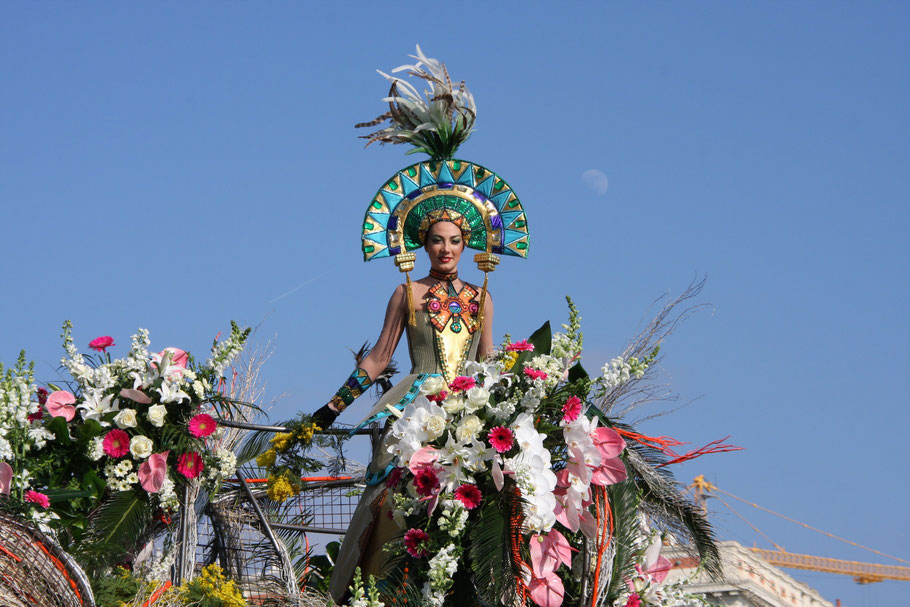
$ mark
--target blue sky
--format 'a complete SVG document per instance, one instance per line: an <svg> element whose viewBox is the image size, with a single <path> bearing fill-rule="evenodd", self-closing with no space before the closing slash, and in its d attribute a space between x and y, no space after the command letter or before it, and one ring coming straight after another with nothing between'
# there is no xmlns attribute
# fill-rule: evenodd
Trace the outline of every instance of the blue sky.
<svg viewBox="0 0 910 607"><path fill-rule="evenodd" d="M458 155L496 170L516 189L528 213L532 242L529 260L506 259L491 277L498 334L526 335L545 320L564 321L564 295L573 296L584 317L587 368L595 369L622 350L663 293L679 294L696 276L709 279L699 301L711 306L685 323L664 347L663 372L687 408L647 423L645 429L699 444L730 434L746 451L704 458L677 469L683 481L701 473L725 490L845 538L910 560L908 411L910 214L905 180L910 159L910 9L905 3L615 3L417 3L163 3L7 3L0 7L0 205L0 249L5 260L0 298L0 360L10 363L24 346L46 381L56 377L61 322L72 319L79 343L109 333L123 346L138 325L150 329L154 344L202 351L232 319L258 327L257 340L271 340L275 350L265 370L270 395L285 395L272 411L275 419L320 407L351 370L350 348L378 335L385 301L400 277L391 263L360 261L359 227L365 208L382 181L411 161L400 147L364 149L352 125L380 114L387 87L374 70L400 66L417 43L467 82L478 102L478 129ZM870 562L889 561L746 508L740 511L789 551ZM861 587L844 577L793 570L792 574L848 607L908 605L906 584L887 582ZM714 519L722 538L768 547L744 524L717 503ZM582 178L589 169L605 174L609 188L602 194ZM465 267L464 277L480 281L478 271Z"/></svg>

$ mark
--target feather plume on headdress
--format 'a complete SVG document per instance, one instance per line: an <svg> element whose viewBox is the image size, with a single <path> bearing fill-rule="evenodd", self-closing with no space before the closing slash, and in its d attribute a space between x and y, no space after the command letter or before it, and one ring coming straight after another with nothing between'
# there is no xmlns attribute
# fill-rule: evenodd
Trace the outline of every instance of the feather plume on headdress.
<svg viewBox="0 0 910 607"><path fill-rule="evenodd" d="M388 119L389 125L361 138L367 139L367 146L375 142L396 144L407 143L415 147L408 154L422 152L428 154L432 160L452 159L457 149L472 134L477 107L463 80L454 85L443 62L424 56L418 44L415 55L410 56L418 61L412 65L404 65L392 70L393 74L405 71L407 75L423 79L428 85L422 96L412 84L401 78L376 70L391 83L389 94L383 101L389 103L389 111L371 121L357 124L355 128L378 126Z"/></svg>

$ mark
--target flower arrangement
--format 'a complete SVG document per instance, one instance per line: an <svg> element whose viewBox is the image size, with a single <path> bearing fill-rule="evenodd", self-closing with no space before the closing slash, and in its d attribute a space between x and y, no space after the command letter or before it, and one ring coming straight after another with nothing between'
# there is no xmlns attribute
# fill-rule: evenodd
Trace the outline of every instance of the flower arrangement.
<svg viewBox="0 0 910 607"><path fill-rule="evenodd" d="M382 586L386 604L406 592L408 601L437 607L456 604L455 597L467 592L484 604L534 604L547 607L568 603L624 605L630 596L621 581L632 579L632 565L642 551L637 549L639 508L649 498L676 528L690 531L710 568L717 562L709 526L693 507L680 496L667 472L656 470L669 461L675 441L649 438L606 416L604 404L621 394L623 386L643 379L659 353L656 343L645 355L617 357L605 366L601 377L590 378L580 364L582 338L577 311L570 299L570 320L565 332L552 335L548 323L528 339L512 343L509 338L484 362L465 362L462 375L449 382L433 376L422 384L420 395L402 410L389 406L393 419L385 445L398 463L385 480L391 517L402 530L402 540L386 545L395 569Z"/></svg>
<svg viewBox="0 0 910 607"><path fill-rule="evenodd" d="M208 361L199 365L187 351L171 347L151 352L148 332L142 328L132 337L129 352L122 358L114 359L108 350L116 345L109 335L92 340L88 345L99 354L82 355L73 343L70 322L64 323L62 336L65 354L60 363L70 377L61 385L35 386L33 369L25 364L24 353L14 368L6 371L0 386L0 492L11 496L5 507L17 510L56 533L64 547L80 556L89 544L95 557L101 551L120 556L148 537L144 530L157 520L166 521L180 506L180 488L195 481L214 491L237 468L234 453L219 446L219 430L214 416L229 416L235 403L223 395L225 369L242 349L250 331L233 324L230 335L222 341L215 340ZM113 520L126 523L111 526Z"/></svg>

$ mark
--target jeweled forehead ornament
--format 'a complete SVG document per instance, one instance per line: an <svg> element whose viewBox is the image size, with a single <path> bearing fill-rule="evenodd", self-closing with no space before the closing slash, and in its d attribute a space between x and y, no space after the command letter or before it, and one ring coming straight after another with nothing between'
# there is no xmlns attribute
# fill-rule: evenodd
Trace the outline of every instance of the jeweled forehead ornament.
<svg viewBox="0 0 910 607"><path fill-rule="evenodd" d="M457 147L471 135L476 114L474 99L463 82L453 83L444 64L435 59L426 57L418 45L415 64L398 67L392 73L403 72L424 81L428 88L421 94L405 79L378 72L392 83L388 97L389 111L369 122L355 125L359 127L374 127L388 121L388 125L364 137L370 143L410 144L416 148L408 153L423 152L431 158L401 169L381 186L368 207L363 224L362 247L365 261L392 256L400 270L406 273L409 323L416 324L409 272L413 269L416 256L412 251L421 247L429 227L438 221L453 221L463 232L466 246L481 251L473 258L484 275L478 319L481 324L488 280L487 273L493 271L503 255L527 258L529 235L526 215L517 195L504 179L492 171L478 164L454 158Z"/></svg>

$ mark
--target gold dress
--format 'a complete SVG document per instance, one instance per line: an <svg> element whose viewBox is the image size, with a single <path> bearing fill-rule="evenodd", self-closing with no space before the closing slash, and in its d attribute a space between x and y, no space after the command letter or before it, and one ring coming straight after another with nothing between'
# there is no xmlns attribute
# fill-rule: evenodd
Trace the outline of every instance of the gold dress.
<svg viewBox="0 0 910 607"><path fill-rule="evenodd" d="M442 375L449 383L455 378L464 360L475 360L480 339L479 325L476 318L477 304L473 301L478 292L473 286L465 284L457 295L448 283L442 282L430 288L427 310L416 310L416 326L406 325L407 340L412 367L410 373L379 399L363 422L373 421L387 415L387 404L402 409L417 397L422 383L430 377ZM395 459L386 449L390 425L388 423L379 448L373 455L367 470L367 485L356 508L336 560L330 584L330 591L336 602L340 602L348 590L355 568L360 566L365 580L371 574L381 577L385 555L382 550L383 545L405 533L390 518L386 495L385 477L395 465Z"/></svg>

